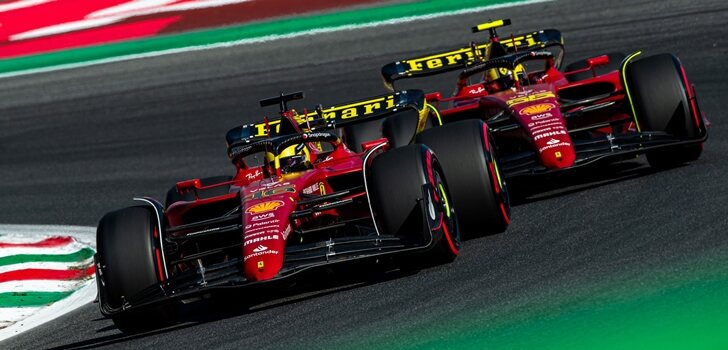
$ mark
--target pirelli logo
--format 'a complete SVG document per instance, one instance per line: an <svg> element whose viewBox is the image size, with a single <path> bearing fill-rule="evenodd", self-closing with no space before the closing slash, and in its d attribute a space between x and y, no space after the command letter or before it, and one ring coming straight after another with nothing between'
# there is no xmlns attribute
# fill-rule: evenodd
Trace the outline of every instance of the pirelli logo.
<svg viewBox="0 0 728 350"><path fill-rule="evenodd" d="M322 118L327 121L340 120L346 120L373 115L383 111L393 109L395 105L394 95L390 95L340 106L333 106L322 110ZM305 115L301 114L295 116L296 121L301 125L318 117L317 112L310 112ZM255 137L261 137L267 136L266 127L266 123L258 123L253 125L255 129ZM273 120L267 124L271 128L272 134L276 134L280 132L280 120Z"/></svg>

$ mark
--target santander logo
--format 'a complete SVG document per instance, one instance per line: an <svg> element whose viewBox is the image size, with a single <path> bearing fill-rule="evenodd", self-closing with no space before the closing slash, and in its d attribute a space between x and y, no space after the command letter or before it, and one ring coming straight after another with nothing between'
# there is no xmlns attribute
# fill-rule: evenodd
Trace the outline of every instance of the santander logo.
<svg viewBox="0 0 728 350"><path fill-rule="evenodd" d="M268 250L268 247L267 247L263 245L259 245L258 247L253 250L253 252L257 253L262 252Z"/></svg>

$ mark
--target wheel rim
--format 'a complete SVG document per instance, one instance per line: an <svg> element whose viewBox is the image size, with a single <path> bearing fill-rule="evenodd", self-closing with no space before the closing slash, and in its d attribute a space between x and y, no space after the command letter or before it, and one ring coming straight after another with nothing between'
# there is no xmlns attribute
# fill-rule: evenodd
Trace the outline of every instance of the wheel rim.
<svg viewBox="0 0 728 350"><path fill-rule="evenodd" d="M459 254L460 246L459 231L457 225L455 210L450 204L449 196L446 183L439 163L430 156L428 156L428 171L431 175L431 190L434 195L431 199L437 205L438 209L442 216L442 223L443 239L446 239L451 250L454 255Z"/></svg>

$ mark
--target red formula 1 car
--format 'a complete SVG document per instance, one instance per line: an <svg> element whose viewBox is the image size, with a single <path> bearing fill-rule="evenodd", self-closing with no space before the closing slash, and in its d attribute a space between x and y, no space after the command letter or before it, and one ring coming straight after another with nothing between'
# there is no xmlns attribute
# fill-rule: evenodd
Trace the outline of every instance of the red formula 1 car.
<svg viewBox="0 0 728 350"><path fill-rule="evenodd" d="M227 133L228 154L236 169L235 176L181 181L168 192L165 205L150 198L138 198L142 205L107 213L98 224L96 263L101 312L108 317L123 331L135 331L161 326L173 321L180 304L219 290L240 290L240 298L248 298L255 291L284 288L311 274L320 274L356 263L392 266L423 266L452 261L460 251L459 228L442 167L436 156L424 145L408 144L415 134L407 135L400 148L390 148L397 135L363 143L361 152L351 151L335 132L335 127L406 115L427 114L422 91L405 91L301 114L287 108L288 101L302 98L302 93L285 95L261 101L262 106L277 104L281 106L281 118L236 127ZM485 181L491 189L485 145L479 138L483 170L466 174L460 180L475 183Z"/></svg>
<svg viewBox="0 0 728 350"><path fill-rule="evenodd" d="M564 54L563 39L557 30L547 30L512 36L506 40L499 39L495 28L510 24L510 20L500 20L479 25L473 31L490 31L490 39L488 43L396 62L384 66L382 70L386 85L391 88L398 79L425 76L460 70L455 95L444 99L440 93L428 94L428 101L441 109L442 124L461 123L465 120L478 119L486 122L493 139L501 172L507 178L559 173L590 164L620 160L644 153L652 166L661 167L675 166L699 158L707 134L706 123L698 105L694 88L688 81L680 61L674 55L662 54L643 58L639 51L630 55L608 54L578 61L560 70ZM432 137L443 140L437 127L422 133L417 137L438 153L449 145L445 142L431 142Z"/></svg>

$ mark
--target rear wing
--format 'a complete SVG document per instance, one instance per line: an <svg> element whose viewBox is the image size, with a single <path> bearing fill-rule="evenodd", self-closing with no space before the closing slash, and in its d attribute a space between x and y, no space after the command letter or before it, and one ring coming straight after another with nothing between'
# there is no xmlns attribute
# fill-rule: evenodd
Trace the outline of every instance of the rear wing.
<svg viewBox="0 0 728 350"><path fill-rule="evenodd" d="M491 42L469 46L425 56L394 62L383 66L381 72L386 87L394 92L394 82L399 79L422 77L464 69L469 65L485 60L489 58ZM543 49L556 46L560 47L559 53L555 57L555 65L557 69L560 67L563 56L563 38L560 32L554 29L548 29L535 32L517 35L510 38L499 40L508 53L512 53L523 50L532 50Z"/></svg>
<svg viewBox="0 0 728 350"><path fill-rule="evenodd" d="M404 90L385 95L353 101L339 105L326 107L319 107L305 114L294 114L293 118L301 131L306 132L329 128L329 129L383 118L398 111L409 108L421 111L425 108L425 93L420 90ZM298 133L293 127L287 126L287 122L282 122L282 118L277 117L269 120L265 120L254 123L239 126L229 131L226 137L228 145L241 140L251 140L259 138L265 138Z"/></svg>

